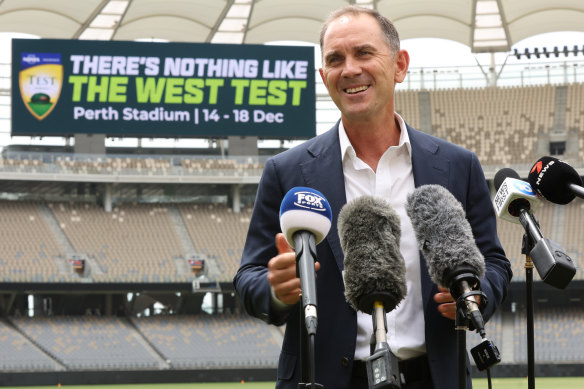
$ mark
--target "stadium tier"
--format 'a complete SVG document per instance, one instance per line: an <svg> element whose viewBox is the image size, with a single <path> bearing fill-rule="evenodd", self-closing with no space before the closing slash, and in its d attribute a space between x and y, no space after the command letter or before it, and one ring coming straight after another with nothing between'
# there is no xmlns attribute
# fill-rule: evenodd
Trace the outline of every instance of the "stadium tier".
<svg viewBox="0 0 584 389"><path fill-rule="evenodd" d="M12 317L0 323L0 369L5 372L24 371L126 370L176 370L246 368L276 368L282 333L259 320L242 315L203 315L178 315L129 318L86 316ZM584 359L584 312L581 306L568 308L556 308L552 307L537 309L535 317L535 358L537 363L582 363ZM500 350L503 364L521 364L527 361L526 312L507 312L497 313L486 325L487 336ZM475 332L467 332L467 350L479 345L480 338Z"/></svg>
<svg viewBox="0 0 584 389"><path fill-rule="evenodd" d="M584 140L584 136L580 130L584 122L584 88L582 83L556 86L550 85L523 87L512 87L438 90L428 91L396 91L396 110L413 126L460 145L475 152L484 166L496 165L500 166L533 163L539 156L550 153L548 143L560 139L576 144L566 149L573 161L582 161Z"/></svg>
<svg viewBox="0 0 584 389"><path fill-rule="evenodd" d="M543 310L539 310L535 313L538 319L534 321L535 344L535 359L541 363L581 363L584 358L584 313L580 306L571 308L550 308ZM514 343L515 361L519 363L527 362L526 315L515 315L515 334Z"/></svg>
<svg viewBox="0 0 584 389"><path fill-rule="evenodd" d="M234 368L275 368L279 353L281 334L259 320L240 315L186 315L133 318L86 316L12 317L0 323L0 370L6 371L145 370Z"/></svg>
<svg viewBox="0 0 584 389"><path fill-rule="evenodd" d="M277 332L273 332L271 328L259 321L244 315L227 316L217 315L183 315L179 316L160 316L149 318L133 318L132 321L138 329L169 363L174 368L182 369L221 368L254 368L263 367L274 368L278 359L280 346Z"/></svg>
<svg viewBox="0 0 584 389"><path fill-rule="evenodd" d="M185 282L197 278L188 261L192 257L205 258L205 263L209 270L206 274L219 282L231 282L238 266L249 223L251 208L244 209L239 213L235 213L223 204L182 204L178 206L163 204L120 204L110 212L106 212L98 205L85 202L57 203L44 203L0 201L0 232L5 238L0 243L0 275L5 282L126 282L159 283ZM83 269L76 269L73 262L75 258L83 260Z"/></svg>
<svg viewBox="0 0 584 389"><path fill-rule="evenodd" d="M238 268L249 225L251 213L251 208L242 209L240 213L235 213L229 208L223 204L180 204L179 208L186 227L193 242L196 252L207 258L214 260L219 269L219 281L231 282Z"/></svg>
<svg viewBox="0 0 584 389"><path fill-rule="evenodd" d="M120 204L108 213L98 205L84 202L53 203L0 201L0 228L5 237L0 243L0 275L5 282L120 282L161 283L186 282L198 278L188 261L194 257L205 259L206 277L217 282L230 283L237 270L249 224L252 208L246 207L237 214L224 204ZM575 201L564 207L544 202L535 213L545 236L561 245L577 265L576 280L583 280L584 251L581 224L584 219L584 203ZM523 229L520 225L498 219L497 223L500 239L511 262L515 281L525 280L525 257L521 252ZM76 258L83 259L84 267L80 272L72 262Z"/></svg>
<svg viewBox="0 0 584 389"><path fill-rule="evenodd" d="M65 260L64 253L43 217L37 204L30 202L8 201L0 201L0 236L0 276L4 282L28 282L63 281L69 278L69 271L59 277L58 263Z"/></svg>
<svg viewBox="0 0 584 389"><path fill-rule="evenodd" d="M121 282L169 282L186 280L190 272L184 267L177 267L174 261L185 261L184 251L178 238L171 219L168 214L168 209L165 205L131 204L120 204L109 214L95 204L80 203L65 204L49 204L61 230L76 252L84 255L90 260L91 278L96 281Z"/></svg>

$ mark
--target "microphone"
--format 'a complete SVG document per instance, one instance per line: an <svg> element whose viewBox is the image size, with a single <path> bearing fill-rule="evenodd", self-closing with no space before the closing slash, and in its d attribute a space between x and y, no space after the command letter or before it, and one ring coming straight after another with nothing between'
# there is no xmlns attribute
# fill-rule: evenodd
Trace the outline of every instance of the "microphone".
<svg viewBox="0 0 584 389"><path fill-rule="evenodd" d="M357 310L372 315L374 334L371 341L376 343L366 363L370 388L400 388L398 360L388 347L386 335L387 331L386 312L393 310L404 298L407 292L405 276L405 263L399 249L399 242L401 234L400 219L386 200L377 197L362 196L347 204L339 211L338 228L341 246L344 253L344 270L345 296L350 305Z"/></svg>
<svg viewBox="0 0 584 389"><path fill-rule="evenodd" d="M511 169L505 168L496 173L494 182L497 192L494 198L494 207L498 217L508 221L521 224L525 230L532 248L529 253L542 280L552 286L562 289L566 287L575 274L576 270L572 260L557 243L543 237L539 225L532 213L539 204L539 200L530 185L526 182L518 179L518 173Z"/></svg>
<svg viewBox="0 0 584 389"><path fill-rule="evenodd" d="M426 260L431 279L438 285L449 288L451 294L457 301L457 308L460 302L464 302L466 309L466 314L471 320L480 336L485 339L484 321L478 304L474 297L476 295L482 296L486 305L486 295L480 291L480 278L484 276L485 270L484 257L476 245L471 228L461 204L447 189L439 185L422 185L414 190L407 198L406 211L411 220L418 243Z"/></svg>
<svg viewBox="0 0 584 389"><path fill-rule="evenodd" d="M493 201L497 216L504 220L515 223L521 224L520 218L521 210L525 209L528 213L533 212L540 206L540 201L531 187L527 182L521 180L519 175L515 170L508 168L503 168L496 173L494 179L494 184L497 191ZM530 220L526 220L525 223L530 223Z"/></svg>
<svg viewBox="0 0 584 389"><path fill-rule="evenodd" d="M280 225L289 245L296 250L297 276L301 279L302 299L306 328L309 335L316 334L317 322L317 298L314 265L316 259L316 245L324 239L330 230L332 215L331 207L325 197L319 191L306 187L294 187L287 192L282 201L280 209Z"/></svg>
<svg viewBox="0 0 584 389"><path fill-rule="evenodd" d="M528 180L534 190L542 197L553 203L564 205L572 201L577 196L584 199L584 191L582 179L575 169L565 162L553 157L544 156L534 164L529 173Z"/></svg>

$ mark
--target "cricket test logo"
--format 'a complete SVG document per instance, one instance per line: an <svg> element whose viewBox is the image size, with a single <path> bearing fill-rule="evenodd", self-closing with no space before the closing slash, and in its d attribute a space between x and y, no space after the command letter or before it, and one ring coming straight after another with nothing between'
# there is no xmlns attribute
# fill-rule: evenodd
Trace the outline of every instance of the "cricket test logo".
<svg viewBox="0 0 584 389"><path fill-rule="evenodd" d="M19 75L19 84L21 96L28 111L40 121L47 117L55 107L61 93L63 81L63 66L61 60L61 54L55 53L21 53L21 69Z"/></svg>

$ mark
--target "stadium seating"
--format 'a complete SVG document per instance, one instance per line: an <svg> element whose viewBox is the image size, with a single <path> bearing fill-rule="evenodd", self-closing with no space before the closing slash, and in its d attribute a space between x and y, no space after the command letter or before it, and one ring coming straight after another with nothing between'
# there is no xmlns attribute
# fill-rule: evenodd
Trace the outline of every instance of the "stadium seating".
<svg viewBox="0 0 584 389"><path fill-rule="evenodd" d="M149 341L170 363L172 368L183 369L196 369L213 367L218 368L275 368L279 356L280 346L265 323L244 315L182 315L180 316L162 316L133 318L132 320L140 331Z"/></svg>
<svg viewBox="0 0 584 389"><path fill-rule="evenodd" d="M169 315L133 317L129 319L113 317L83 316L11 317L8 322L0 322L0 367L4 371L115 370L203 369L276 368L282 335L273 327L245 315L200 315ZM581 363L583 359L584 341L584 312L580 306L537 308L535 314L535 363ZM502 360L504 364L525 364L527 359L526 316L525 311L509 312L498 311L486 325L487 336L504 355L507 349L511 359ZM468 331L467 336L467 350L477 346L481 340L477 333ZM512 335L513 342L505 343L505 332ZM509 326L504 326L503 315L510 316Z"/></svg>
<svg viewBox="0 0 584 389"><path fill-rule="evenodd" d="M395 109L397 113L401 115L407 121L409 125L415 128L420 128L420 119L418 91L409 90L401 91L396 91L395 105Z"/></svg>
<svg viewBox="0 0 584 389"><path fill-rule="evenodd" d="M171 164L169 158L153 158L149 157L143 158L117 157L97 158L96 159L87 156L75 158L68 156L56 156L55 163L60 173L89 174L134 174L157 175L168 175Z"/></svg>
<svg viewBox="0 0 584 389"><path fill-rule="evenodd" d="M113 317L84 316L14 317L8 322L0 322L0 368L4 371L115 370L203 369L220 368L276 368L281 340L266 323L243 315L210 315L202 314L143 317L128 319Z"/></svg>
<svg viewBox="0 0 584 389"><path fill-rule="evenodd" d="M86 255L94 261L97 267L91 276L95 281L116 282L174 282L189 279L190 273L178 273L174 260L184 258L184 252L173 225L168 215L168 209L163 205L133 204L123 204L116 207L111 213L107 213L98 205L86 203L54 203L49 204L62 229L77 252Z"/></svg>
<svg viewBox="0 0 584 389"><path fill-rule="evenodd" d="M65 366L69 370L129 370L158 369L165 366L164 362L132 326L123 319L113 317L77 316L55 316L52 317L14 318L13 321L18 328L48 354Z"/></svg>
<svg viewBox="0 0 584 389"><path fill-rule="evenodd" d="M56 263L62 256L62 251L45 222L35 203L18 201L0 201L0 255L0 278L5 282L22 282L29 281L40 282L64 280L68 278L68 274L60 274Z"/></svg>
<svg viewBox="0 0 584 389"><path fill-rule="evenodd" d="M568 363L573 362L581 363L583 359L584 341L584 315L581 307L565 308L557 308L551 307L535 311L534 316L534 333L535 337L534 346L534 355L536 363ZM527 340L526 336L527 326L526 314L516 314L514 324L515 341L514 346L515 363L527 363Z"/></svg>
<svg viewBox="0 0 584 389"><path fill-rule="evenodd" d="M535 148L538 135L548 133L553 126L554 102L554 87L550 85L546 86L440 90L434 91L430 94L433 131L435 135L474 151L484 165L505 165L521 163L532 160L535 156Z"/></svg>
<svg viewBox="0 0 584 389"><path fill-rule="evenodd" d="M0 324L0 371L6 372L9 371L54 371L62 370L66 369L49 356L19 332L10 322L2 320Z"/></svg>
<svg viewBox="0 0 584 389"><path fill-rule="evenodd" d="M251 215L251 208L242 209L240 213L233 213L230 208L222 204L181 204L179 208L188 231L198 252L210 258L215 260L220 270L220 281L230 282L235 274L239 265Z"/></svg>
<svg viewBox="0 0 584 389"><path fill-rule="evenodd" d="M20 154L12 154L4 158L0 158L0 170L13 173L39 173L62 174L95 175L133 175L156 176L189 176L193 175L210 176L261 176L264 164L259 162L257 157L230 159L225 159L185 156L163 158L143 157L139 156L111 157L84 155L67 155L63 154L47 155L42 155L31 153L24 153Z"/></svg>
<svg viewBox="0 0 584 389"><path fill-rule="evenodd" d="M568 87L566 109L566 128L570 131L575 131L578 135L578 146L579 154L578 156L580 161L584 160L584 133L581 128L584 128L584 84L570 84Z"/></svg>

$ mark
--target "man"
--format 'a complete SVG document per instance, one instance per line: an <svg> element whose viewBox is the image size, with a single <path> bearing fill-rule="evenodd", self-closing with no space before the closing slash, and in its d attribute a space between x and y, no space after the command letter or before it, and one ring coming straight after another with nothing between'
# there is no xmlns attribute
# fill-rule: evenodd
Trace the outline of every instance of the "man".
<svg viewBox="0 0 584 389"><path fill-rule="evenodd" d="M313 188L324 194L333 209L333 224L327 237L317 248L318 330L316 336L316 382L329 389L368 388L363 361L370 355L369 342L372 331L371 316L354 312L345 301L342 277L343 257L336 225L338 213L345 203L366 194L384 197L400 216L402 233L400 248L406 264L407 296L398 307L387 315L389 345L400 361L400 369L405 379L404 389L454 389L458 383L456 333L454 328L455 304L449 292L431 282L425 262L418 249L411 223L405 211L406 197L415 187L427 184L439 184L449 189L463 205L477 244L485 258L487 271L480 284L489 301L483 314L487 320L504 298L511 275L510 267L496 235L495 217L484 175L475 154L456 146L412 129L394 111L394 87L405 79L409 63L409 54L399 48L399 37L391 22L374 11L349 5L332 14L320 33L323 64L320 74L329 93L341 112L341 120L329 131L268 160L260 183L240 268L233 281L248 313L274 325L287 324L278 367L277 388L297 388L301 378L300 327L300 280L296 277L295 256L280 231L278 213L282 199L289 189L299 185ZM469 374L467 387L472 387Z"/></svg>

